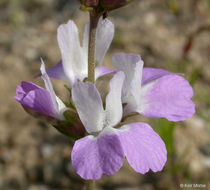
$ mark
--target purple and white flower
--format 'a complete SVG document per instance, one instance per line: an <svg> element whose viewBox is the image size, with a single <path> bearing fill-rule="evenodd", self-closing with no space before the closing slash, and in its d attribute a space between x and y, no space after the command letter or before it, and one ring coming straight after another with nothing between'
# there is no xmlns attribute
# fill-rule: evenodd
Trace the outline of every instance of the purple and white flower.
<svg viewBox="0 0 210 190"><path fill-rule="evenodd" d="M71 154L72 164L77 173L83 178L87 180L98 180L103 174L112 175L118 171L122 167L125 156L130 164L135 171L143 174L149 171L150 169L155 172L161 171L167 159L167 152L164 143L156 132L148 125L144 123L138 123L126 124L119 128L115 128L120 122L122 118L123 112L121 97L122 95L122 89L125 77L123 72L117 72L110 82L110 89L106 99L106 105L104 109L101 97L95 85L89 82L86 83L80 82L75 83L72 89L72 97L81 120L85 128L89 135L76 141Z"/></svg>
<svg viewBox="0 0 210 190"><path fill-rule="evenodd" d="M148 68L143 68L143 62L139 55L119 53L113 56L113 61L116 71L107 68L102 66L103 60L113 38L114 32L114 25L107 19L100 19L96 35L95 61L98 65L95 70L95 79L105 74L116 73L110 82L110 89L105 101L105 108L100 95L95 85L89 82L86 83L82 82L88 75L88 53L89 31L89 22L85 27L82 46L80 44L78 30L74 22L70 20L67 24L62 24L58 29L57 37L62 59L59 63L46 72L43 59L41 67L41 76L44 81L46 90L30 82L23 82L17 87L15 99L30 113L32 111L46 117L54 118L60 121L65 120L63 113L68 109L60 99L56 95L49 77L66 80L72 85L72 99L75 105L77 113L73 110L75 115L78 116L79 124L83 124L86 130L89 135L76 141L71 154L73 167L80 176L87 180L96 180L101 178L103 174L112 175L118 171L122 166L126 157L131 167L138 173L144 174L151 169L153 172L161 171L167 160L167 151L164 143L157 133L147 123L135 123L120 125L123 115L135 112L149 117L156 118L164 117L171 121L182 121L192 116L195 111L195 106L191 99L193 95L193 91L189 83L182 77L176 74L160 69ZM122 104L126 104L124 108Z"/></svg>
<svg viewBox="0 0 210 190"><path fill-rule="evenodd" d="M67 109L63 102L57 97L55 93L51 82L46 72L45 67L43 60L41 60L42 62L41 67L40 69L42 74L42 78L44 81L46 89L44 89L41 87L29 82L24 81L19 85L17 86L15 100L22 104L22 105L27 111L33 115L40 114L47 117L51 117L56 119L59 120L64 120L63 112L67 110Z"/></svg>
<svg viewBox="0 0 210 190"><path fill-rule="evenodd" d="M89 31L89 21L85 26L82 47L80 44L78 29L74 22L70 19L67 24L60 25L57 31L57 38L62 57L62 61L61 61L56 65L48 70L47 72L50 77L58 79L67 80L72 85L77 81L83 81L87 77L88 73L88 53ZM96 39L95 60L97 65L95 72L95 79L105 74L112 73L113 71L103 66L102 65L103 60L106 53L110 45L114 35L114 26L112 22L107 19L103 20L102 17L99 21L96 34Z"/></svg>
<svg viewBox="0 0 210 190"><path fill-rule="evenodd" d="M191 100L193 94L193 90L189 83L182 77L178 75L161 69L149 68L143 68L143 62L139 55L119 53L113 56L113 63L117 71L123 71L125 74L125 81L123 87L122 102L127 104L124 110L124 115L133 112L137 112L148 117L154 118L158 118L162 117L166 118L171 121L182 121L187 119L191 117L195 112L195 104Z"/></svg>

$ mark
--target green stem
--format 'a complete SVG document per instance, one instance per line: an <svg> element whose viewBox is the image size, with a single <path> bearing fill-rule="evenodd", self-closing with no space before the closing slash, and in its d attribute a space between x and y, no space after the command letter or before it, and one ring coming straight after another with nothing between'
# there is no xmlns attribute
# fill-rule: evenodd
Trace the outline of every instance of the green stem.
<svg viewBox="0 0 210 190"><path fill-rule="evenodd" d="M95 182L92 180L88 180L90 181L86 181L85 190L94 190Z"/></svg>
<svg viewBox="0 0 210 190"><path fill-rule="evenodd" d="M100 17L96 14L94 10L90 12L90 26L89 37L88 54L88 81L94 83L95 83L95 54L96 34L98 22Z"/></svg>
<svg viewBox="0 0 210 190"><path fill-rule="evenodd" d="M94 83L95 83L95 55L96 39L96 35L97 27L99 20L100 16L98 14L97 15L93 9L91 12L90 10L90 25L89 36L88 53L88 81ZM95 182L92 180L87 180L85 186L85 190L94 190L94 186Z"/></svg>
<svg viewBox="0 0 210 190"><path fill-rule="evenodd" d="M135 113L132 113L128 114L124 116L123 115L122 122L126 120L126 119L130 117L137 116L139 114Z"/></svg>

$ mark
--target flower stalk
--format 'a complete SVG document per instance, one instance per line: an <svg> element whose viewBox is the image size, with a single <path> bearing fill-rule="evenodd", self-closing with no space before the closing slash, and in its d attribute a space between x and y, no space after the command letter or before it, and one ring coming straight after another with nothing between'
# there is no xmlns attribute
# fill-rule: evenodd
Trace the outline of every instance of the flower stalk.
<svg viewBox="0 0 210 190"><path fill-rule="evenodd" d="M97 27L100 16L97 15L93 9L91 12L90 10L90 24L89 37L88 54L88 81L94 83L95 83L95 53L96 39L96 35Z"/></svg>
<svg viewBox="0 0 210 190"><path fill-rule="evenodd" d="M100 16L97 15L94 10L92 11L90 11L90 23L89 36L88 53L88 81L94 83L95 83L95 55L96 39L96 35L97 27L99 20ZM86 181L85 190L94 190L94 181L92 180L88 181Z"/></svg>
<svg viewBox="0 0 210 190"><path fill-rule="evenodd" d="M86 181L85 190L94 190L95 182L92 180L88 180L90 181Z"/></svg>

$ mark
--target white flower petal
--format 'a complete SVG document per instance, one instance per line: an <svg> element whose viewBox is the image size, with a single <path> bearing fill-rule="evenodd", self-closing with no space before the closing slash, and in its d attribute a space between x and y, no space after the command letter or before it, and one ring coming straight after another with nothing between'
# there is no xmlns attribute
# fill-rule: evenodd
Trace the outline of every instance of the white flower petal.
<svg viewBox="0 0 210 190"><path fill-rule="evenodd" d="M41 67L40 69L42 76L41 76L44 81L46 89L49 91L53 104L56 110L59 111L58 106L56 99L56 95L53 88L52 84L46 72L44 61L41 59Z"/></svg>
<svg viewBox="0 0 210 190"><path fill-rule="evenodd" d="M57 118L63 120L65 119L63 115L63 112L67 110L69 108L66 108L65 104L61 101L59 97L57 97L53 88L52 84L48 75L46 72L44 61L41 58L41 68L40 68L42 76L41 74L41 76L44 81L45 85L45 86L47 90L50 94L53 105L57 113Z"/></svg>
<svg viewBox="0 0 210 190"><path fill-rule="evenodd" d="M139 103L139 99L141 90L141 81L142 77L143 61L142 61L140 56L138 55L130 54L118 53L113 56L113 63L117 71L123 71L125 74L125 81L123 87L123 92L122 99L123 103L128 103L130 107L133 107Z"/></svg>
<svg viewBox="0 0 210 190"><path fill-rule="evenodd" d="M96 42L96 46L95 59L99 65L101 65L103 61L105 55L113 39L114 35L114 25L111 21L107 19L102 19L102 17L99 21L97 31Z"/></svg>
<svg viewBox="0 0 210 190"><path fill-rule="evenodd" d="M88 133L95 133L101 131L103 127L104 117L104 111L102 101L99 93L94 84L93 84L89 82L85 83L81 82L78 82L73 86L72 91L72 97L81 120Z"/></svg>
<svg viewBox="0 0 210 190"><path fill-rule="evenodd" d="M108 94L106 98L106 113L105 126L113 127L114 126L118 123L119 123L122 117L122 103L121 98L122 92L122 88L125 76L123 72L119 72L117 73L116 73L110 82L110 89Z"/></svg>
<svg viewBox="0 0 210 190"><path fill-rule="evenodd" d="M109 20L100 18L97 29L96 36L96 42L95 57L95 61L101 66L105 55L113 39L114 35L114 24ZM85 28L83 38L83 52L84 50L86 57L87 55L88 50L89 32L90 22L88 22L85 26Z"/></svg>
<svg viewBox="0 0 210 190"><path fill-rule="evenodd" d="M87 58L84 54L80 44L79 36L77 27L74 22L70 20L67 24L63 24L59 26L57 34L58 43L59 45L62 57L62 61L64 72L72 84L73 84L77 79L82 80L87 76Z"/></svg>

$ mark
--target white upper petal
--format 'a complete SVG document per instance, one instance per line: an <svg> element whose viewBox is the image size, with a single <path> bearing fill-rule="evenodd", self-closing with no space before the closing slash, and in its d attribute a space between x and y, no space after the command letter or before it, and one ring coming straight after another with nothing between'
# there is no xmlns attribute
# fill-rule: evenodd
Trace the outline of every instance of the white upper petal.
<svg viewBox="0 0 210 190"><path fill-rule="evenodd" d="M67 109L63 102L57 97L54 90L51 82L49 77L46 72L44 61L41 58L41 68L40 68L42 76L41 76L44 81L46 89L49 91L52 101L53 105L57 112L57 116L58 118L63 120L64 119L63 112Z"/></svg>
<svg viewBox="0 0 210 190"><path fill-rule="evenodd" d="M46 89L48 90L51 96L52 101L54 106L56 109L57 111L58 109L58 105L56 99L56 95L53 88L52 84L46 72L44 61L41 59L41 64L42 62L40 70L42 75L43 76L41 76L44 81Z"/></svg>
<svg viewBox="0 0 210 190"><path fill-rule="evenodd" d="M122 103L121 99L122 93L122 88L125 76L123 72L118 72L118 73L114 75L114 76L110 82L110 89L108 94L106 98L106 118L105 116L106 122L106 126L112 127L119 123L122 117Z"/></svg>
<svg viewBox="0 0 210 190"><path fill-rule="evenodd" d="M123 71L125 74L125 81L123 87L123 92L122 99L123 103L128 103L130 107L131 106L134 106L138 104L141 91L141 81L142 77L143 61L142 61L140 56L138 55L130 54L118 53L120 54L115 54L113 57L113 63L117 71Z"/></svg>
<svg viewBox="0 0 210 190"><path fill-rule="evenodd" d="M64 72L72 84L74 83L76 79L83 80L87 75L87 57L85 56L81 47L79 38L78 29L74 22L70 20L67 24L63 24L59 26L57 33L57 37L62 57L62 61Z"/></svg>
<svg viewBox="0 0 210 190"><path fill-rule="evenodd" d="M101 131L103 127L104 117L104 111L102 101L99 93L94 84L93 84L89 82L85 83L81 82L78 82L73 86L72 91L72 97L81 120L88 133L95 133Z"/></svg>
<svg viewBox="0 0 210 190"><path fill-rule="evenodd" d="M74 22L70 20L67 24L63 24L59 26L58 30L57 35L58 42L62 57L63 70L70 83L73 85L77 79L81 81L87 76L88 72L88 54L89 32L89 21L86 25L84 30L82 47L81 47L79 38L78 29ZM114 26L112 22L107 19L102 20L102 17L99 21L96 34L96 43L95 56L95 60L100 66L102 63L105 55L110 45L114 35Z"/></svg>
<svg viewBox="0 0 210 190"><path fill-rule="evenodd" d="M89 28L90 22L88 21L89 22L85 24L84 32L83 35L83 39L82 48L83 54L86 60L87 60L87 65L88 63L88 51L89 37Z"/></svg>
<svg viewBox="0 0 210 190"><path fill-rule="evenodd" d="M102 17L99 21L96 36L96 46L95 59L98 63L100 65L102 64L104 57L113 39L114 35L114 25L111 21L107 19L102 19Z"/></svg>
<svg viewBox="0 0 210 190"><path fill-rule="evenodd" d="M100 18L97 29L96 36L96 42L95 57L95 61L100 65L102 64L104 57L113 39L114 35L114 24L109 20ZM85 55L87 56L88 49L89 33L90 22L88 22L85 26L85 28L83 38L83 49L85 53L86 51Z"/></svg>

